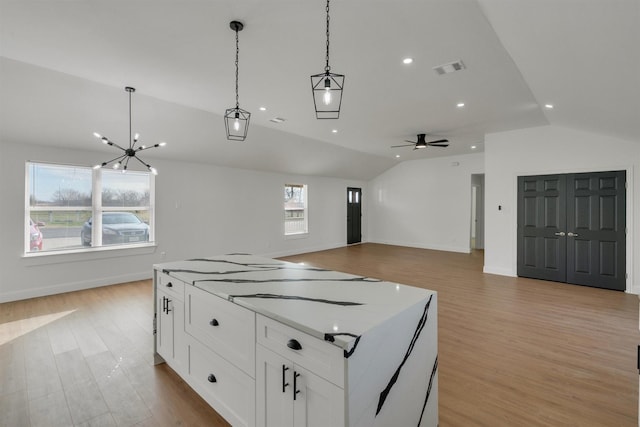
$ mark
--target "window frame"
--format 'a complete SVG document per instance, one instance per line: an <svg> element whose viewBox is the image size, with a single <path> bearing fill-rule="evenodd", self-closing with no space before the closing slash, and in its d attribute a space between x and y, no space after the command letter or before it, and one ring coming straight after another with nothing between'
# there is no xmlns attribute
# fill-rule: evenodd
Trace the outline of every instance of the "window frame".
<svg viewBox="0 0 640 427"><path fill-rule="evenodd" d="M144 206L124 206L102 207L102 177L105 170L92 168L85 165L62 164L53 162L33 161L25 161L25 192L23 257L34 257L69 254L86 253L158 246L155 241L155 175L145 171L129 171L130 173L147 175L149 182L149 204ZM74 206L70 207L60 206L32 207L30 202L31 188L31 182L30 169L31 165L45 165L64 168L85 169L91 169L91 206ZM88 247L82 246L47 250L31 251L30 242L30 222L32 217L31 213L39 211L70 211L68 210L90 212L90 216L93 220L92 227L92 245ZM143 211L148 212L149 240L137 243L121 243L102 245L102 213L110 211Z"/></svg>
<svg viewBox="0 0 640 427"><path fill-rule="evenodd" d="M286 239L292 239L305 237L309 235L309 211L308 194L309 190L307 184L301 184L285 183L283 189L285 192L287 187L298 187L302 188L303 218L303 225L304 231L294 232L287 232L287 210L285 206L283 206L283 234ZM286 203L286 201L282 204Z"/></svg>

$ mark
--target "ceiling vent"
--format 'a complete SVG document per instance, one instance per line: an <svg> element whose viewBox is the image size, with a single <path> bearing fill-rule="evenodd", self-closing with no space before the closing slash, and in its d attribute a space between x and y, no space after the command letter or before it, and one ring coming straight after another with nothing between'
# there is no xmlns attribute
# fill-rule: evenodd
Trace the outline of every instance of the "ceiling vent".
<svg viewBox="0 0 640 427"><path fill-rule="evenodd" d="M284 118L276 117L269 120L274 123L281 123L285 121L285 119Z"/></svg>
<svg viewBox="0 0 640 427"><path fill-rule="evenodd" d="M467 69L462 60L459 60L454 62L444 64L433 68L438 75L442 75L451 73Z"/></svg>

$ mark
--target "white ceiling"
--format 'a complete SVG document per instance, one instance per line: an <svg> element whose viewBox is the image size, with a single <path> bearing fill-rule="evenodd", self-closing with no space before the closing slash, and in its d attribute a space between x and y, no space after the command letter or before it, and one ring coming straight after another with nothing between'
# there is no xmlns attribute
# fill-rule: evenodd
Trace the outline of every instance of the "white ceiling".
<svg viewBox="0 0 640 427"><path fill-rule="evenodd" d="M133 86L133 126L146 144L167 140L168 146L147 155L253 169L368 180L400 161L425 157L471 153L471 144L481 151L485 133L550 124L580 128L640 143L640 0L334 0L331 5L331 71L347 75L340 120L315 120L309 76L324 71L325 3L321 0L186 0L0 1L0 134L1 140L100 150L108 157L112 152L92 138L95 130L125 144L128 138L127 97L124 86ZM240 106L252 113L249 135L245 142L226 141L222 113L235 105L234 86L235 33L229 28L230 20L241 20L246 26L240 34ZM450 139L451 146L417 151L388 148L423 132ZM468 69L440 77L431 68L460 58ZM279 125L268 121L275 116L287 119ZM403 65L403 57L415 58L412 65ZM555 104L553 111L542 108L545 103Z"/></svg>

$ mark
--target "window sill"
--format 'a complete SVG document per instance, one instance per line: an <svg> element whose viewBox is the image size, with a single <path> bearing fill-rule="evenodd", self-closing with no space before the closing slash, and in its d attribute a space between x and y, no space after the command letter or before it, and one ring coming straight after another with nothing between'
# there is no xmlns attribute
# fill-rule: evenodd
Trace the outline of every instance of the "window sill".
<svg viewBox="0 0 640 427"><path fill-rule="evenodd" d="M83 262L89 260L123 257L151 254L155 252L157 247L157 243L152 242L143 244L110 246L91 248L74 249L54 251L34 252L25 253L21 256L28 266L35 265L55 264L70 262Z"/></svg>
<svg viewBox="0 0 640 427"><path fill-rule="evenodd" d="M309 234L308 232L306 232L302 233L288 234L284 235L285 240L291 240L308 238Z"/></svg>

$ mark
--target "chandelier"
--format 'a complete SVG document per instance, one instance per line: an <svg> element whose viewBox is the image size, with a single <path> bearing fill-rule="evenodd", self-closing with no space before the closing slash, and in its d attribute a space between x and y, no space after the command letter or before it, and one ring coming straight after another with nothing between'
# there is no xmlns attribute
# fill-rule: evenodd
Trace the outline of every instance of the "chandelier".
<svg viewBox="0 0 640 427"><path fill-rule="evenodd" d="M132 137L131 101L131 95L136 89L132 87L125 87L125 91L129 93L129 144L127 149L123 147L96 132L92 134L106 145L112 146L122 151L118 156L108 161L94 165L94 169L99 169L113 163L112 168L115 170L121 170L124 174L127 170L129 162L132 158L136 160L146 167L149 171L155 175L157 175L157 170L140 158L137 153L152 148L165 146L167 142L161 142L150 146L140 145L136 147L139 139L139 134L137 133Z"/></svg>

